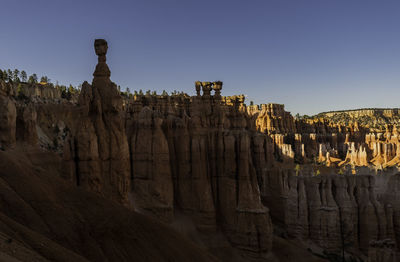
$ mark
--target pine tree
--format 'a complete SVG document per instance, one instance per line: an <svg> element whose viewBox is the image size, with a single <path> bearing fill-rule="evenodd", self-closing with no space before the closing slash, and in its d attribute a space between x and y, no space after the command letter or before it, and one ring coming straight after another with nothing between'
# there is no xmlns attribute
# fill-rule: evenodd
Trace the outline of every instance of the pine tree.
<svg viewBox="0 0 400 262"><path fill-rule="evenodd" d="M33 84L37 83L37 79L38 79L36 74L34 74L30 76L28 80L28 83Z"/></svg>
<svg viewBox="0 0 400 262"><path fill-rule="evenodd" d="M8 74L6 70L4 70L3 73L3 79L4 81L8 81Z"/></svg>
<svg viewBox="0 0 400 262"><path fill-rule="evenodd" d="M8 69L7 72L8 77L8 81L12 81L13 71L12 73L11 69Z"/></svg>
<svg viewBox="0 0 400 262"><path fill-rule="evenodd" d="M19 82L20 81L19 76L19 70L18 69L14 69L13 74L13 81L15 82Z"/></svg>
<svg viewBox="0 0 400 262"><path fill-rule="evenodd" d="M45 83L50 83L50 79L46 76L42 76L40 80L40 82Z"/></svg>
<svg viewBox="0 0 400 262"><path fill-rule="evenodd" d="M24 70L20 72L22 73L20 74L22 82L26 82L27 80L27 75L25 71Z"/></svg>

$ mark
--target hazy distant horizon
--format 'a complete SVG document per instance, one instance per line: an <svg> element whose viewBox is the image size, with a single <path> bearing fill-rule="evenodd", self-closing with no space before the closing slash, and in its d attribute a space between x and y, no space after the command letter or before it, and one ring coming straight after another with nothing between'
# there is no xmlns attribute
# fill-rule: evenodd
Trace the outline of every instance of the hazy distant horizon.
<svg viewBox="0 0 400 262"><path fill-rule="evenodd" d="M104 38L110 43L107 59L111 72L111 79L123 89L129 86L130 90L182 91L194 95L194 80L211 81L220 80L224 82L222 95L247 94L246 102L284 104L287 112L311 115L327 111L364 108L400 108L400 37L398 33L400 2L396 1L284 1L184 1L180 0L128 1L50 1L4 0L2 4L3 14L0 18L2 27L0 55L0 69L23 69L29 74L47 75L51 80L76 86L85 81L91 81L96 59L93 49L93 39Z"/></svg>

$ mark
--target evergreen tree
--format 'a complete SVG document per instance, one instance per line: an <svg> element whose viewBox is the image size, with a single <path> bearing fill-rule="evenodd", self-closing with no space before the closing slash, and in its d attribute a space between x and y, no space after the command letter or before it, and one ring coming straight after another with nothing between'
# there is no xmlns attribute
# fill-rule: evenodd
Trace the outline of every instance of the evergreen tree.
<svg viewBox="0 0 400 262"><path fill-rule="evenodd" d="M5 81L9 81L9 79L8 74L6 70L4 70L3 73L3 80Z"/></svg>
<svg viewBox="0 0 400 262"><path fill-rule="evenodd" d="M37 81L38 79L36 74L34 74L30 76L28 80L28 83L33 84L37 83Z"/></svg>
<svg viewBox="0 0 400 262"><path fill-rule="evenodd" d="M8 81L12 81L13 72L9 69L7 70L8 80Z"/></svg>
<svg viewBox="0 0 400 262"><path fill-rule="evenodd" d="M50 79L46 76L42 76L40 80L40 82L45 83L50 83Z"/></svg>
<svg viewBox="0 0 400 262"><path fill-rule="evenodd" d="M0 69L0 80L4 80L3 75L4 77L3 73L2 69L1 71Z"/></svg>
<svg viewBox="0 0 400 262"><path fill-rule="evenodd" d="M27 80L27 75L25 71L24 70L20 72L22 73L20 74L22 82L26 82Z"/></svg>
<svg viewBox="0 0 400 262"><path fill-rule="evenodd" d="M13 74L13 81L15 82L19 82L20 81L19 76L19 70L18 69L14 69Z"/></svg>

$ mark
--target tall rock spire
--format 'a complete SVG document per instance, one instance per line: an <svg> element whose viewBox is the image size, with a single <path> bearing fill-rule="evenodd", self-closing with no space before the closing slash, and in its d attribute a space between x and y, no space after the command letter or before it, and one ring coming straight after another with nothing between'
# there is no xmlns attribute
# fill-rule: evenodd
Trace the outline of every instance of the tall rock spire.
<svg viewBox="0 0 400 262"><path fill-rule="evenodd" d="M93 75L95 78L98 77L105 77L109 78L110 76L110 71L107 64L106 63L106 56L108 48L108 45L106 40L102 39L96 39L94 43L94 46L95 52L98 57L98 63L96 67L95 71Z"/></svg>
<svg viewBox="0 0 400 262"><path fill-rule="evenodd" d="M75 155L76 174L75 175L77 185L99 193L107 197L118 201L128 205L128 194L130 187L130 174L129 151L125 129L122 105L123 101L115 83L111 82L110 77L110 71L106 63L106 55L108 47L107 42L103 39L96 39L94 43L95 52L98 57L98 63L95 70L92 85L86 82L82 85L82 89L79 99L80 106L86 108L85 112L77 121L79 127L74 136L74 142L70 146Z"/></svg>

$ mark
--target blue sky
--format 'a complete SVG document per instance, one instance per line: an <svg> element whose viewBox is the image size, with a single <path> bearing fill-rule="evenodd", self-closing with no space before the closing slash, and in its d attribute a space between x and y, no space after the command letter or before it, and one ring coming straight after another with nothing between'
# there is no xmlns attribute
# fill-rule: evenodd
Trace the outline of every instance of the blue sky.
<svg viewBox="0 0 400 262"><path fill-rule="evenodd" d="M400 107L400 1L338 0L223 0L204 0L80 1L44 0L29 1L17 0L1 0L0 69L17 68L31 74L45 75L64 84L78 85L85 80L90 81L97 60L93 50L93 39L104 38L109 42L108 62L112 80L123 88L128 87L132 90L178 90L193 94L195 80L208 81L221 80L225 83L221 94L228 95L243 93L256 103L276 102L285 104L287 110L293 113L312 114L323 111L368 107Z"/></svg>

